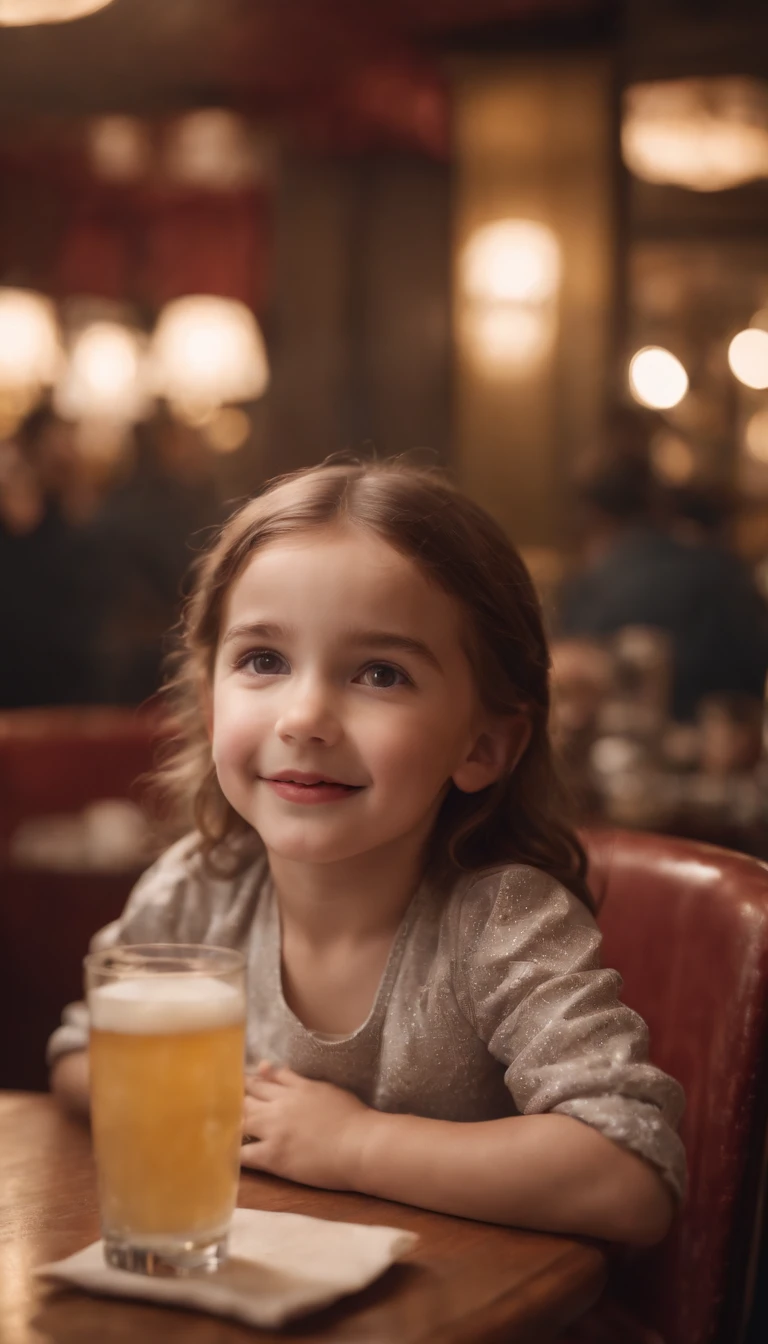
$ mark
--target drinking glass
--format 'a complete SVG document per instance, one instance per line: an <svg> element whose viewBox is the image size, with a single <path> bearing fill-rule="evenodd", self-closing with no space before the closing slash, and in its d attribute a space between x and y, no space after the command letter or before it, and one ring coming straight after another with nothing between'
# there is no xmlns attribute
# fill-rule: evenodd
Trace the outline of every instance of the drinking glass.
<svg viewBox="0 0 768 1344"><path fill-rule="evenodd" d="M237 1194L244 1080L245 972L243 956L234 950L203 945L151 944L119 946L94 953L85 959L86 989L90 1020L89 1052L92 1126L105 1257L110 1265L135 1272L170 1275L217 1269L226 1257L227 1234Z"/></svg>

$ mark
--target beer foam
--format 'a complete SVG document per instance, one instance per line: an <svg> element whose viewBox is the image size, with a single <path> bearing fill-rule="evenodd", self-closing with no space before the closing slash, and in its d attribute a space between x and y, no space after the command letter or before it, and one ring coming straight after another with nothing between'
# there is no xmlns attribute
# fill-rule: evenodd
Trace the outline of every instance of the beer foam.
<svg viewBox="0 0 768 1344"><path fill-rule="evenodd" d="M210 977L169 974L119 979L91 990L88 997L91 1025L97 1030L134 1034L175 1033L211 1029L240 1023L246 1014L242 992L226 983Z"/></svg>

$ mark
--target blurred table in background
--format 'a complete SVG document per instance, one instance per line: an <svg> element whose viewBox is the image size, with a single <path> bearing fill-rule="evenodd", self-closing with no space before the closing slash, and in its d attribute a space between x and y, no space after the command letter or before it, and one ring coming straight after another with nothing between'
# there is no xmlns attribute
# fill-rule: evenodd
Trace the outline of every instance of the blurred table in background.
<svg viewBox="0 0 768 1344"><path fill-rule="evenodd" d="M605 641L565 640L553 644L551 737L580 824L626 827L704 841L768 860L768 756L766 752L764 707L760 699L739 693L724 692L703 697L691 722L677 722L669 716L669 651L662 633L645 627L629 627Z"/></svg>
<svg viewBox="0 0 768 1344"><path fill-rule="evenodd" d="M146 800L147 789L141 778L152 768L156 753L167 732L158 711L99 707L26 709L0 712L0 846L6 845L20 821L34 816L76 813L91 803L105 799L126 799L140 805Z"/></svg>

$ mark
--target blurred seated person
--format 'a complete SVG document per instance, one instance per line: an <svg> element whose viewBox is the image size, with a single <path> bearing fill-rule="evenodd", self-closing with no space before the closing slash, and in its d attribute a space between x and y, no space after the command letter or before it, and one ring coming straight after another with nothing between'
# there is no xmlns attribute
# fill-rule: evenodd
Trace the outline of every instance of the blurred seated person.
<svg viewBox="0 0 768 1344"><path fill-rule="evenodd" d="M708 543L727 549L727 526L733 514L734 502L728 491L702 485L685 484L665 487L659 494L661 516L672 536L690 545Z"/></svg>
<svg viewBox="0 0 768 1344"><path fill-rule="evenodd" d="M160 409L151 421L136 427L132 463L123 480L105 497L88 527L90 547L100 560L94 578L101 617L93 657L97 700L117 704L138 704L154 694L160 684L169 635L180 614L185 576L213 526L221 520L222 510L215 478L212 456L198 432Z"/></svg>
<svg viewBox="0 0 768 1344"><path fill-rule="evenodd" d="M684 517L680 507L665 518L661 509L643 437L644 423L628 411L614 417L614 449L583 478L576 489L585 533L580 566L561 587L554 636L561 639L611 637L624 626L653 626L669 635L672 653L671 715L681 721L691 720L702 697L725 692L762 697L768 663L768 611L745 565L720 542L709 517ZM693 513L693 494L687 493L688 514Z"/></svg>
<svg viewBox="0 0 768 1344"><path fill-rule="evenodd" d="M46 405L32 412L13 435L0 443L0 628L2 632L2 656L0 660L0 708L82 703L90 699L90 672L88 655L94 614L87 600L87 574L89 567L83 535L69 506L79 489L79 466L72 425L60 420Z"/></svg>

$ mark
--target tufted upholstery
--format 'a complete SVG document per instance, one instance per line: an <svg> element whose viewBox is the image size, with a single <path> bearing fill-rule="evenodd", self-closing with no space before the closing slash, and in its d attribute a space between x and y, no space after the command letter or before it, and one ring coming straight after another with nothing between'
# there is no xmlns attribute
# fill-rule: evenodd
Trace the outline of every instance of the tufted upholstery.
<svg viewBox="0 0 768 1344"><path fill-rule="evenodd" d="M663 1245L623 1268L613 1294L642 1322L658 1331L666 1344L738 1344L749 1289L750 1257L755 1250L761 1180L765 1174L765 1142L768 1111L768 865L728 851L684 840L629 832L596 830L584 834L604 941L604 962L618 968L624 979L623 999L644 1016L650 1027L652 1060L681 1081L687 1093L687 1111L681 1128L689 1159L690 1186L687 1204ZM619 1329L615 1339L626 1344L631 1333Z"/></svg>

